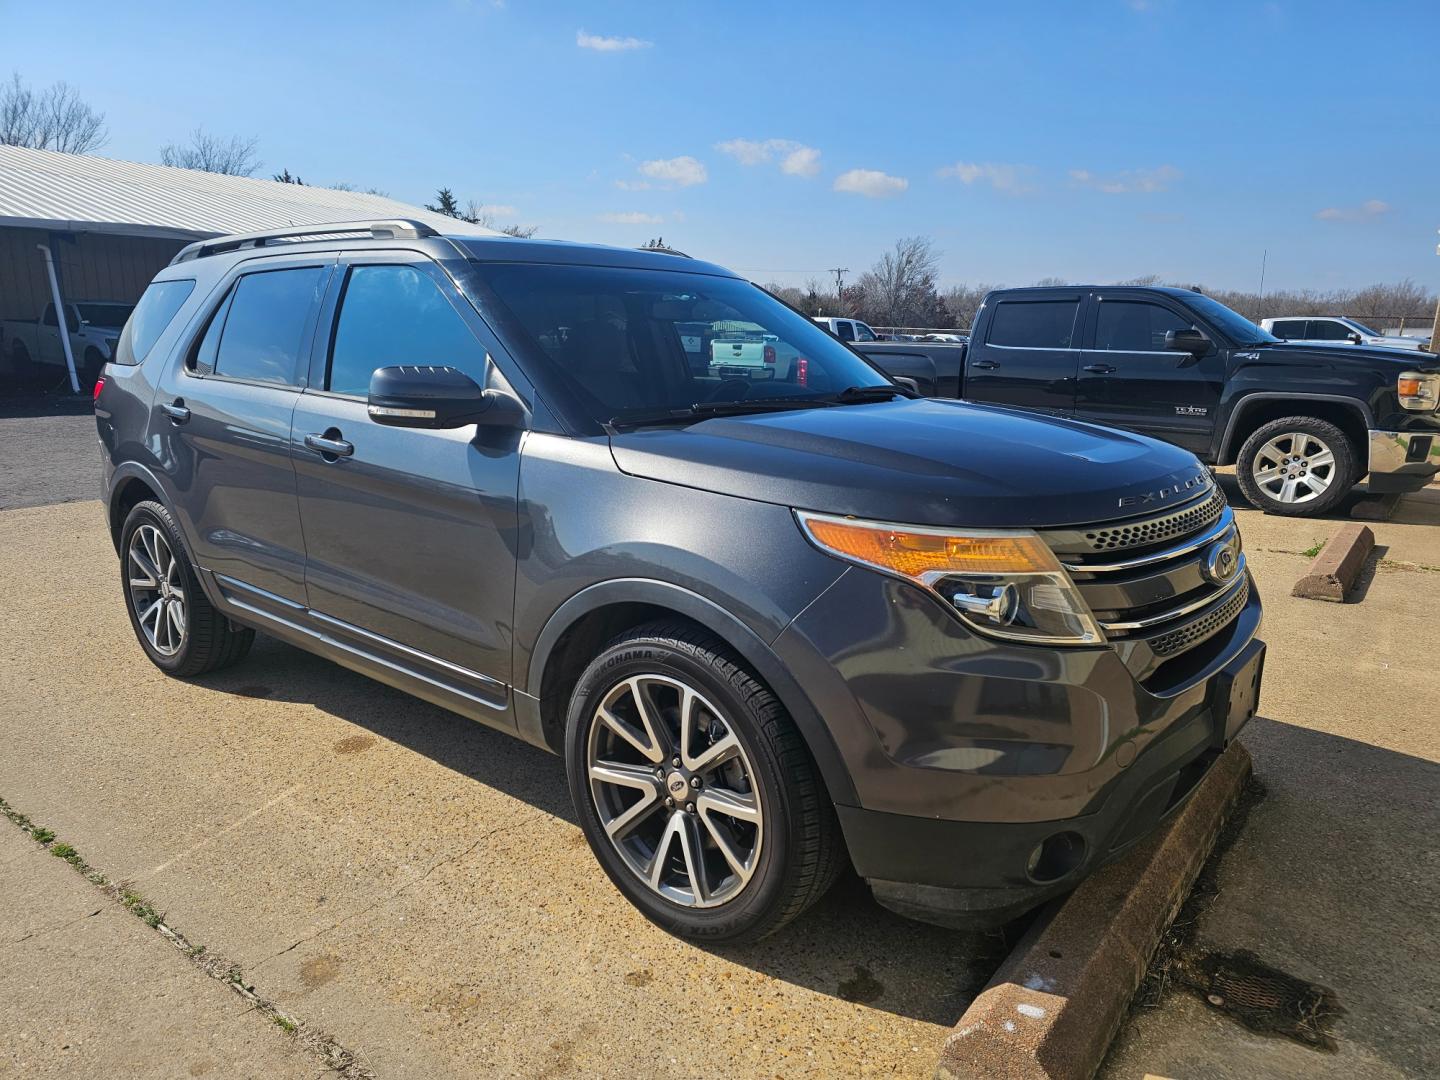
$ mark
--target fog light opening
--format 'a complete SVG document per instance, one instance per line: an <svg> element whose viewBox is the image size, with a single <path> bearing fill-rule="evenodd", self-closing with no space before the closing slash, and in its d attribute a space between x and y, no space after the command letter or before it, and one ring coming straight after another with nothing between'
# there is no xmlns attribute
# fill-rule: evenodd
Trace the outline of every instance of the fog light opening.
<svg viewBox="0 0 1440 1080"><path fill-rule="evenodd" d="M1078 833L1068 831L1055 834L1047 838L1035 847L1030 854L1026 868L1028 877L1036 883L1045 884L1060 880L1078 868L1083 861L1086 847L1084 838Z"/></svg>

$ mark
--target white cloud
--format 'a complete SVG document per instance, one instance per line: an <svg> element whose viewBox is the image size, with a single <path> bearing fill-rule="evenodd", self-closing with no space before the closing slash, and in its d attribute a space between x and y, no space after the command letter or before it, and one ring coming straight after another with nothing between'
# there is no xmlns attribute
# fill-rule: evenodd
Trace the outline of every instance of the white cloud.
<svg viewBox="0 0 1440 1080"><path fill-rule="evenodd" d="M892 176L880 171L864 169L853 169L839 175L832 186L835 191L857 194L871 198L883 198L892 197L906 191L910 182L905 178Z"/></svg>
<svg viewBox="0 0 1440 1080"><path fill-rule="evenodd" d="M632 51L652 47L652 42L631 36L627 37L595 35L582 30L577 31L576 44L581 48L602 52Z"/></svg>
<svg viewBox="0 0 1440 1080"><path fill-rule="evenodd" d="M511 205L503 204L483 204L480 209L485 213L495 216L502 217L512 217L517 216L519 212L517 208Z"/></svg>
<svg viewBox="0 0 1440 1080"><path fill-rule="evenodd" d="M778 158L781 171L787 175L812 177L820 171L821 151L793 140L781 139L771 139L760 141L738 138L716 144L716 149L734 158L743 165L752 166L769 162Z"/></svg>
<svg viewBox="0 0 1440 1080"><path fill-rule="evenodd" d="M685 155L674 158L644 161L639 167L640 173L649 179L685 187L704 183L708 178L706 166L692 156Z"/></svg>
<svg viewBox="0 0 1440 1080"><path fill-rule="evenodd" d="M1370 199L1356 206L1350 207L1327 207L1317 212L1315 217L1320 220L1328 221L1365 220L1373 219L1388 213L1391 208L1388 203L1377 199Z"/></svg>
<svg viewBox="0 0 1440 1080"><path fill-rule="evenodd" d="M653 224L660 224L663 220L661 216L640 212L602 213L599 219L604 222L615 224L630 225Z"/></svg>
<svg viewBox="0 0 1440 1080"><path fill-rule="evenodd" d="M621 190L632 191L638 191L649 190L652 186L648 181L642 180L618 179L614 181L615 186Z"/></svg>
<svg viewBox="0 0 1440 1080"><path fill-rule="evenodd" d="M1031 171L1029 166L999 163L988 163L956 162L937 171L941 178L953 177L968 185L978 182L985 182L998 191L1015 195L1031 189L1025 178Z"/></svg>
<svg viewBox="0 0 1440 1080"><path fill-rule="evenodd" d="M1123 170L1112 174L1100 175L1085 169L1073 169L1068 173L1073 181L1082 186L1091 187L1108 194L1149 193L1164 191L1184 175L1180 170L1168 164L1152 169Z"/></svg>

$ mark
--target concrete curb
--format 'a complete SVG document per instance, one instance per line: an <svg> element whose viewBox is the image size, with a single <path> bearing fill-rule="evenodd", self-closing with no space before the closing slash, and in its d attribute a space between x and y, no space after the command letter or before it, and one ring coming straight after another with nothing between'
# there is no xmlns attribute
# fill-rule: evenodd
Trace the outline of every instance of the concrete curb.
<svg viewBox="0 0 1440 1080"><path fill-rule="evenodd" d="M1041 916L959 1021L944 1045L936 1071L936 1080L1072 1080L1091 1077L1099 1066L1162 935L1186 898L1251 770L1251 759L1244 747L1236 742L1219 759L1174 820L1118 862L1101 870Z"/></svg>
<svg viewBox="0 0 1440 1080"><path fill-rule="evenodd" d="M1341 527L1316 557L1305 575L1298 580L1292 591L1291 596L1342 603L1375 545L1374 534L1368 526L1349 522Z"/></svg>

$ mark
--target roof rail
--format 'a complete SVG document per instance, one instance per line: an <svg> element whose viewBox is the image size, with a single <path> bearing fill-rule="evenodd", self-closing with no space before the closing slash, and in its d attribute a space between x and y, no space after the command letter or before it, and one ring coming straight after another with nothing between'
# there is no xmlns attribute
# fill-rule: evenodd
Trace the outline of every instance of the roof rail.
<svg viewBox="0 0 1440 1080"><path fill-rule="evenodd" d="M170 265L227 251L267 246L277 240L295 241L304 236L327 236L349 233L367 233L375 239L409 238L414 239L440 236L435 229L415 219L386 219L308 224L258 232L225 236L195 242L181 249L172 259Z"/></svg>
<svg viewBox="0 0 1440 1080"><path fill-rule="evenodd" d="M687 253L662 244L657 246L645 245L638 248L636 250L652 252L671 255L689 259L694 258Z"/></svg>

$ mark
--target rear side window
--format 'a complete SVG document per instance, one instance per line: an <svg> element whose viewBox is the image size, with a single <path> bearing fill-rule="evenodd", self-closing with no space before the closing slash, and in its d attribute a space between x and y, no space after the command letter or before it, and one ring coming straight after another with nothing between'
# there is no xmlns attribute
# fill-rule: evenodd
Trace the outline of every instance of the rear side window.
<svg viewBox="0 0 1440 1080"><path fill-rule="evenodd" d="M1099 308L1095 344L1095 349L1115 351L1164 351L1167 331L1189 329L1193 324L1166 308L1156 304L1124 301L1102 301Z"/></svg>
<svg viewBox="0 0 1440 1080"><path fill-rule="evenodd" d="M194 290L195 282L192 278L155 282L148 287L126 322L116 350L115 363L132 366L142 362Z"/></svg>
<svg viewBox="0 0 1440 1080"><path fill-rule="evenodd" d="M996 306L987 337L987 344L1014 347L1067 349L1073 347L1076 319L1079 306L1078 300L1048 300L1044 301L1001 301Z"/></svg>
<svg viewBox="0 0 1440 1080"><path fill-rule="evenodd" d="M248 381L285 385L299 385L298 373L305 334L318 299L326 268L305 267L252 273L241 277L213 318L203 340L195 365L197 370Z"/></svg>
<svg viewBox="0 0 1440 1080"><path fill-rule="evenodd" d="M1281 338L1290 339L1305 339L1306 324L1305 320L1285 320L1274 323L1272 333Z"/></svg>
<svg viewBox="0 0 1440 1080"><path fill-rule="evenodd" d="M327 388L336 393L367 396L372 372L378 367L405 364L454 366L484 385L486 352L431 278L409 265L354 266L349 275L334 336Z"/></svg>
<svg viewBox="0 0 1440 1080"><path fill-rule="evenodd" d="M845 320L841 320L836 322L836 332L838 337L844 341L850 342L855 340L854 324Z"/></svg>
<svg viewBox="0 0 1440 1080"><path fill-rule="evenodd" d="M1309 325L1308 338L1316 340L1324 340L1343 341L1348 340L1350 334L1354 332L1351 328L1342 323L1331 320L1310 320Z"/></svg>

